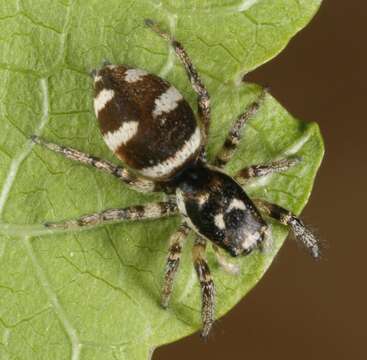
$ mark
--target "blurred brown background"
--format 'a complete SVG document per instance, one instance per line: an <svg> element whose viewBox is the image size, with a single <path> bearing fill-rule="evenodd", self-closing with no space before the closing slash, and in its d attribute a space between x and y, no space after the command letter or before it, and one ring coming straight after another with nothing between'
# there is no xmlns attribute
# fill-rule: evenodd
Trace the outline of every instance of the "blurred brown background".
<svg viewBox="0 0 367 360"><path fill-rule="evenodd" d="M325 140L326 154L316 182L312 197L303 214L307 223L316 225L321 238L327 242L326 254L321 262L315 263L292 241L288 240L265 277L238 306L218 322L208 343L202 342L198 334L158 349L154 353L153 360L180 359L273 359L308 359L358 360L366 359L367 329L367 293L366 278L367 235L364 226L366 221L367 148L366 144L367 124L367 2L363 0L324 0L322 7L312 22L291 41L286 50L273 60L251 74L247 79L269 87L272 93L295 117L319 122Z"/></svg>

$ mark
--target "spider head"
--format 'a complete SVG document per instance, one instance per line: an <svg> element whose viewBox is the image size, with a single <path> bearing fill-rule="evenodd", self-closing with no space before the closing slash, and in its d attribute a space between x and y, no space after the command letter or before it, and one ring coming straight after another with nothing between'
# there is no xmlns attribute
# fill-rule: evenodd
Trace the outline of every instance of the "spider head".
<svg viewBox="0 0 367 360"><path fill-rule="evenodd" d="M260 214L250 199L241 187L233 178L215 169L205 166L199 165L185 171L177 188L177 200L180 211L186 219L188 225L200 235L216 244L224 249L233 256L245 255L251 252L257 245L263 241L267 227Z"/></svg>

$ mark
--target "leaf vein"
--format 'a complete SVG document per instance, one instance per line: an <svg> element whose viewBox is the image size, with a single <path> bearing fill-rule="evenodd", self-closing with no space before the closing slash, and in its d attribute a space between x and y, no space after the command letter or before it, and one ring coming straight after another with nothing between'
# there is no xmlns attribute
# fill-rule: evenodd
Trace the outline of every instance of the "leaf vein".
<svg viewBox="0 0 367 360"><path fill-rule="evenodd" d="M26 251L27 255L31 261L35 271L37 277L45 293L49 300L52 305L56 315L60 321L61 325L63 326L70 341L72 349L72 353L71 360L79 360L80 355L81 345L77 333L75 329L70 322L65 311L61 305L58 299L56 294L51 287L44 271L39 263L34 251L29 237L25 237L23 240L23 244Z"/></svg>
<svg viewBox="0 0 367 360"><path fill-rule="evenodd" d="M33 147L33 144L29 139L24 145L19 153L15 157L13 161L11 162L10 167L0 194L0 219L10 192L13 185L19 169L24 160L28 157ZM41 133L49 118L49 103L48 84L48 80L45 78L41 78L39 82L40 87L43 98L42 105L42 115L38 125L35 130L35 134Z"/></svg>

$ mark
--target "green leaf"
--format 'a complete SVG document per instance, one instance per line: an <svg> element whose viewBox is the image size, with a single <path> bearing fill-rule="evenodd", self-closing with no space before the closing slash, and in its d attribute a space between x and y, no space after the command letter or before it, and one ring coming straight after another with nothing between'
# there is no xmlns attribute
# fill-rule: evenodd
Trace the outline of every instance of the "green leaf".
<svg viewBox="0 0 367 360"><path fill-rule="evenodd" d="M44 231L39 224L47 220L61 220L113 207L121 207L158 200L161 196L138 194L113 178L31 145L28 137L35 132L50 140L115 161L101 139L92 109L91 81L87 71L99 66L102 59L134 65L160 75L175 84L196 109L195 98L181 65L165 42L142 24L145 17L153 18L185 45L211 94L213 107L209 149L211 159L220 147L234 119L259 92L259 86L241 83L242 76L276 55L297 31L304 27L318 9L321 0L247 0L243 1L203 0L181 0L145 1L119 0L91 1L1 0L0 5L0 130L0 212L1 216L0 233L0 359L147 359L155 347L181 338L200 328L200 292L191 263L191 237L187 242L179 275L169 309L165 311L158 306L168 238L180 223L178 218L140 223L116 224L78 232L53 233ZM297 121L269 96L257 115L249 122L239 149L228 168L230 174L246 165L264 162L295 153L303 158L302 163L286 173L266 177L252 182L246 189L250 195L272 201L299 213L306 203L323 154L323 145L317 124ZM273 223L273 247L265 254L256 253L234 261L241 265L241 276L230 276L219 269L209 248L208 258L217 287L217 318L229 311L262 277L286 237L286 229Z"/></svg>

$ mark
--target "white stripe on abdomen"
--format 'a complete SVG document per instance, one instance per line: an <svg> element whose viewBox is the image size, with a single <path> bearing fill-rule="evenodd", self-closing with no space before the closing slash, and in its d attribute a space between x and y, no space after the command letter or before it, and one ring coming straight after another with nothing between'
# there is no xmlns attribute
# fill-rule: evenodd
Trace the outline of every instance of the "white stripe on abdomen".
<svg viewBox="0 0 367 360"><path fill-rule="evenodd" d="M141 169L138 171L145 176L152 178L158 178L166 176L170 174L171 172L185 163L185 161L197 151L201 143L201 135L199 127L196 127L195 131L191 136L177 152L173 155L165 160L161 161L159 164Z"/></svg>
<svg viewBox="0 0 367 360"><path fill-rule="evenodd" d="M115 152L120 146L125 144L135 136L138 130L138 125L140 124L136 121L126 121L128 122L123 122L120 128L115 131L111 132L109 132L103 135L104 140L110 149L114 152Z"/></svg>

